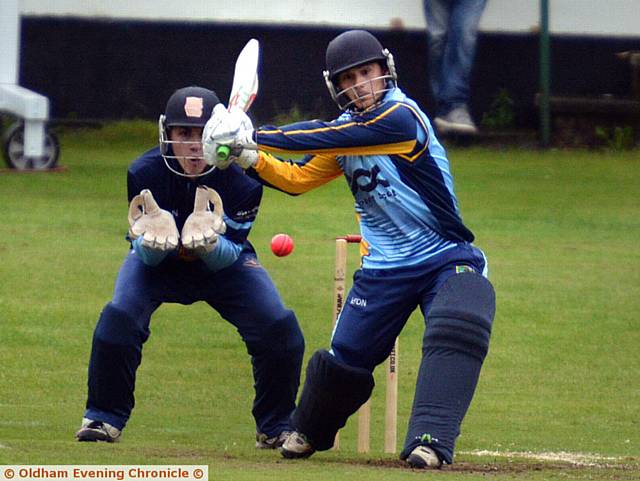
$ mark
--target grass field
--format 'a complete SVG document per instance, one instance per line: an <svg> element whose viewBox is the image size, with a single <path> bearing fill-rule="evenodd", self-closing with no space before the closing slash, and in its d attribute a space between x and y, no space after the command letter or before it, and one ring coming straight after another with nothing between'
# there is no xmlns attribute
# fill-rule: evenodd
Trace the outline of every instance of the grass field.
<svg viewBox="0 0 640 481"><path fill-rule="evenodd" d="M308 460L284 462L276 453L253 449L254 424L250 414L252 387L250 365L244 347L234 329L204 305L185 306L165 305L155 314L138 379L136 408L120 444L79 444L72 439L82 415L86 392L86 372L92 332L101 308L109 300L118 268L126 251L126 166L136 155L157 141L154 124L126 123L95 130L61 131L63 173L0 173L0 276L0 464L208 464L210 480L407 480L424 478L450 480L640 479L640 195L640 156L638 152L535 151L451 148L450 156L464 219L487 254L498 303L491 348L457 446L456 463L436 473L407 470L395 455L382 454L383 378L373 399L372 453L362 455L355 453L355 423L350 422L342 433L342 450L318 454ZM305 361L314 350L327 346L331 327L333 236L357 231L350 194L342 179L297 199L268 190L251 238L288 305L297 312L307 341ZM422 319L415 313L400 339L399 442L403 441L419 360ZM276 259L268 250L269 239L277 232L288 232L297 243L293 255ZM351 269L356 267L357 248L351 248Z"/></svg>

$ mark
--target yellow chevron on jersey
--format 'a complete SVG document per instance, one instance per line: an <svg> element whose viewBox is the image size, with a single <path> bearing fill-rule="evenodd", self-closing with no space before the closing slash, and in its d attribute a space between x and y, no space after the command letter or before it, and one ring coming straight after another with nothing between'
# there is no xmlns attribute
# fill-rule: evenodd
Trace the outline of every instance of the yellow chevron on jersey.
<svg viewBox="0 0 640 481"><path fill-rule="evenodd" d="M359 245L359 254L361 259L369 255L370 249L369 243L363 237Z"/></svg>
<svg viewBox="0 0 640 481"><path fill-rule="evenodd" d="M349 116L343 116L331 122L316 120L298 122L281 127L265 126L256 130L256 140L260 150L276 154L293 153L341 156L364 155L405 155L412 157L425 147L422 143L418 143L416 137L416 114L410 106L402 102L387 102L375 111Z"/></svg>
<svg viewBox="0 0 640 481"><path fill-rule="evenodd" d="M302 164L286 162L264 152L259 152L259 158L254 168L262 179L279 189L292 194L301 194L326 183L342 175L342 171L334 156L318 155L312 156Z"/></svg>
<svg viewBox="0 0 640 481"><path fill-rule="evenodd" d="M266 130L260 130L260 134L282 134L286 135L307 134L311 134L329 131L337 131L352 127L356 125L362 125L367 126L373 124L386 117L403 104L394 104L394 105L376 117L365 122L358 122L354 121L339 125L333 125L310 129L303 129L284 131L282 129Z"/></svg>
<svg viewBox="0 0 640 481"><path fill-rule="evenodd" d="M386 155L411 153L416 147L416 140L390 144L383 144L367 146L345 147L336 147L323 149L313 148L308 150L304 149L298 149L294 151L284 148L278 148L261 144L260 150L266 152L278 154L279 153L283 154L295 152L297 154L305 154L320 153L328 156L351 155ZM421 152L427 147L425 145ZM265 132L260 131L261 134Z"/></svg>

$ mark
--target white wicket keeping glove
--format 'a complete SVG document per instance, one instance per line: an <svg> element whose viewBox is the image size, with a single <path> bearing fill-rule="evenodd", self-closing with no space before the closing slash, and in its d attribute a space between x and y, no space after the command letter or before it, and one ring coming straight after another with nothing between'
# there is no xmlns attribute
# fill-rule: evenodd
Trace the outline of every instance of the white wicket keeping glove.
<svg viewBox="0 0 640 481"><path fill-rule="evenodd" d="M195 254L200 256L205 255L213 250L216 246L219 234L223 234L226 230L226 225L222 219L223 211L222 201L219 195L215 190L205 186L199 186L196 191L193 213L188 217L183 227L181 236L182 244L187 250L194 251ZM211 211L210 204L213 204L215 210Z"/></svg>
<svg viewBox="0 0 640 481"><path fill-rule="evenodd" d="M227 159L221 162L217 157L218 148L222 145L230 146L232 149L245 146L240 140L246 141L246 133L250 130L249 141L255 145L252 140L253 126L251 121L244 111L238 108L233 108L228 112L221 103L214 107L211 117L204 126L202 138L204 159L210 165L223 169L228 167L231 162ZM244 134L242 139L238 138L240 131Z"/></svg>
<svg viewBox="0 0 640 481"><path fill-rule="evenodd" d="M169 251L174 250L178 247L179 241L179 234L172 214L165 210L160 209L150 190L144 189L136 196L132 200L129 207L128 217L129 225L129 235L132 240L142 237L141 244L148 248L161 251Z"/></svg>

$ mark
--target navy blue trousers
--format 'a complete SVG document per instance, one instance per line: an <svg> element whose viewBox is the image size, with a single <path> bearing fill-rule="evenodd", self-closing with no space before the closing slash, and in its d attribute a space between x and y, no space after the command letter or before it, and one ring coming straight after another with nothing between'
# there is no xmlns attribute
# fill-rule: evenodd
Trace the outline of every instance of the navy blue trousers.
<svg viewBox="0 0 640 481"><path fill-rule="evenodd" d="M218 272L212 272L200 261L168 260L156 267L148 267L131 251L127 256L117 277L113 299L104 307L94 333L88 380L88 396L85 417L106 422L123 429L133 409L136 371L141 361L143 343L149 338L151 315L163 302L188 305L198 301L206 302L237 329L248 350L253 368L255 394L252 412L259 432L274 436L289 428L288 419L295 406L304 349L304 338L293 311L285 308L273 282L253 253L243 252L234 264Z"/></svg>
<svg viewBox="0 0 640 481"><path fill-rule="evenodd" d="M331 351L339 361L351 366L363 368L372 371L388 357L396 339L414 310L419 307L425 317L425 329L430 306L439 288L450 276L469 268L480 274L486 274L486 259L480 250L469 244L460 244L437 256L429 262L413 267L390 269L363 269L356 271L352 288L347 297L332 337ZM423 360L418 377L413 407L403 453L404 459L418 444L431 444L424 434L438 441L437 451L446 462L452 463L455 440L459 434L459 429L474 392L482 363L466 353L450 349L430 348L424 338L423 343Z"/></svg>

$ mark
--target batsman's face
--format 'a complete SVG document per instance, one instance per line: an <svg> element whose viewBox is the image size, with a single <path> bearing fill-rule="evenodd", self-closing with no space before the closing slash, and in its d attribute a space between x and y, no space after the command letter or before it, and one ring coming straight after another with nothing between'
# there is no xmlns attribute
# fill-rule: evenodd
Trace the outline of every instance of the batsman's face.
<svg viewBox="0 0 640 481"><path fill-rule="evenodd" d="M203 128L193 127L174 127L169 130L169 140L173 142L172 145L173 152L177 159L185 174L192 175L196 175L202 173L207 166L203 157L202 138Z"/></svg>
<svg viewBox="0 0 640 481"><path fill-rule="evenodd" d="M357 109L364 110L378 102L383 93L386 83L382 66L377 62L372 62L354 67L339 74L337 80L339 90L351 100Z"/></svg>

